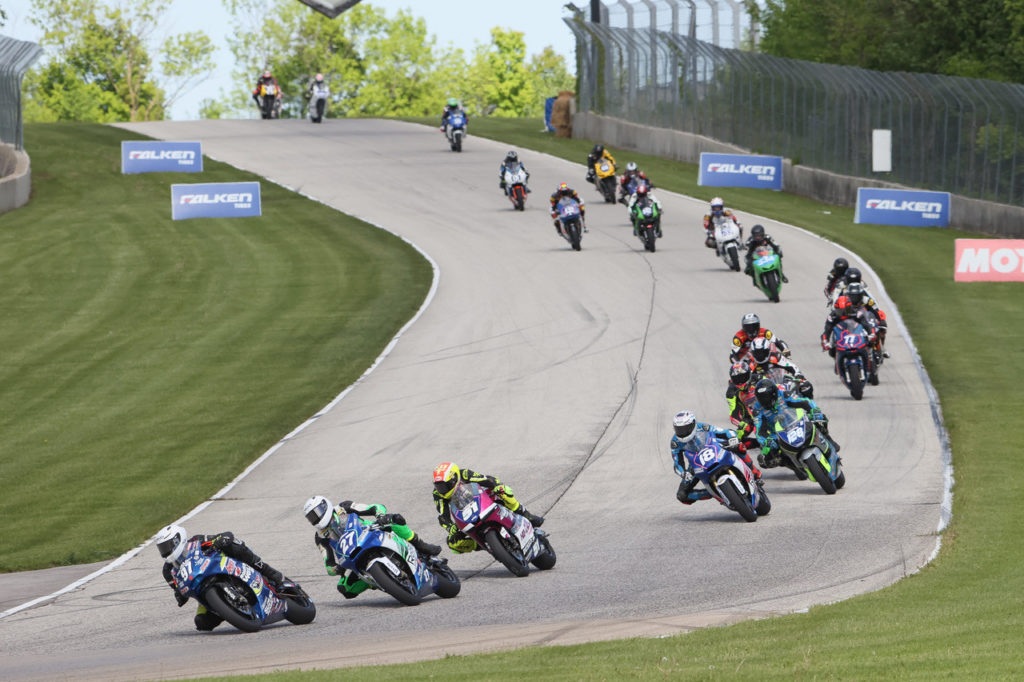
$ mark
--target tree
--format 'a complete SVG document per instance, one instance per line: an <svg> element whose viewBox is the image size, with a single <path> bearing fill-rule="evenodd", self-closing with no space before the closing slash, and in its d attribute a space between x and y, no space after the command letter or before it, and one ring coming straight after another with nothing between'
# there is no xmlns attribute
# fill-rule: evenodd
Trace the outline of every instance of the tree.
<svg viewBox="0 0 1024 682"><path fill-rule="evenodd" d="M160 119L178 97L208 75L213 70L212 43L203 32L195 32L170 36L157 46L156 54L161 55L160 68L155 68L149 46L173 0L127 0L126 4L115 8L105 6L96 0L70 0L57 4L44 0L33 0L31 21L45 31L40 44L55 51L29 80L28 95L36 100L34 111L43 117L56 116L58 120L88 120L95 121Z"/></svg>
<svg viewBox="0 0 1024 682"><path fill-rule="evenodd" d="M531 57L528 69L534 81L534 88L538 95L543 98L556 96L561 90L575 90L575 78L569 71L564 57L555 52L553 47L547 45L540 53Z"/></svg>
<svg viewBox="0 0 1024 682"><path fill-rule="evenodd" d="M482 86L482 98L486 107L493 107L492 115L506 117L527 116L533 114L538 106L537 95L533 78L525 63L526 49L523 33L496 27L491 29L491 41L488 46L478 47L473 68L475 77Z"/></svg>

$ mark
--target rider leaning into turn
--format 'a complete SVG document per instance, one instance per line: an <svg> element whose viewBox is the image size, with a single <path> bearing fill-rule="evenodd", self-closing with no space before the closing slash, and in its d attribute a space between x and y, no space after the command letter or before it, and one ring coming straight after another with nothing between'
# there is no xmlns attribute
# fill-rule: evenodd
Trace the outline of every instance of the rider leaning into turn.
<svg viewBox="0 0 1024 682"><path fill-rule="evenodd" d="M734 336L732 341L733 347L729 357L734 363L741 359L749 352L751 343L755 338L762 337L774 343L776 347L782 355L789 357L791 353L788 346L784 341L774 334L772 330L761 326L759 316L754 313L746 313L741 320L741 328Z"/></svg>
<svg viewBox="0 0 1024 682"><path fill-rule="evenodd" d="M504 175L506 171L512 169L518 165L526 175L526 181L528 182L530 174L526 168L524 163L520 160L516 151L509 150L499 168L499 188L503 190L507 196L508 192ZM525 190L528 194L531 190L525 186Z"/></svg>
<svg viewBox="0 0 1024 682"><path fill-rule="evenodd" d="M180 592L175 571L181 563L181 559L187 544L191 542L199 542L201 551L205 554L218 552L254 568L275 591L291 582L282 573L265 562L231 532L224 532L213 535L195 535L188 538L184 527L172 524L162 529L156 536L156 547L164 560L163 571L164 579L174 592L178 607L183 606L189 599ZM224 620L221 617L210 611L200 602L194 618L196 629L202 631L211 631Z"/></svg>
<svg viewBox="0 0 1024 682"><path fill-rule="evenodd" d="M783 270L783 256L781 248L778 245L765 231L763 226L758 224L752 227L750 236L745 245L747 249L745 274L750 275L756 287L756 277L753 268L753 256L755 251L758 247L767 245L771 247L779 258L779 269L781 278L783 283L788 283L788 279Z"/></svg>
<svg viewBox="0 0 1024 682"><path fill-rule="evenodd" d="M587 158L587 173L586 180L592 183L596 182L595 164L602 158L608 159L612 165L617 165L613 156L607 151L603 145L599 144L595 144Z"/></svg>
<svg viewBox="0 0 1024 682"><path fill-rule="evenodd" d="M565 236L563 231L561 222L558 217L559 215L557 207L559 200L566 197L574 199L579 205L582 228L584 232L588 232L585 220L585 204L583 200L576 191L563 182L550 197L551 213L557 233L561 236Z"/></svg>
<svg viewBox="0 0 1024 682"><path fill-rule="evenodd" d="M457 98L449 98L446 103L441 116L441 125L439 129L444 132L450 115L455 112L461 113L464 117L467 125L468 125L468 115L463 109Z"/></svg>
<svg viewBox="0 0 1024 682"><path fill-rule="evenodd" d="M784 407L801 408L808 412L809 419L820 429L824 437L828 439L838 452L840 448L838 444L828 433L828 419L812 399L789 395L778 387L772 380L765 378L758 381L755 388L755 393L760 409L755 415L758 423L757 434L761 452L758 456L758 461L764 468L772 468L783 464L786 460L779 450L774 429L774 425Z"/></svg>
<svg viewBox="0 0 1024 682"><path fill-rule="evenodd" d="M704 216L703 221L703 225L706 235L706 246L710 248L714 248L714 220L723 217L731 219L739 229L741 226L738 220L731 210L725 208L723 199L719 197L715 197L710 201L709 213Z"/></svg>
<svg viewBox="0 0 1024 682"><path fill-rule="evenodd" d="M520 501L516 499L510 486L501 483L498 478L479 473L466 468L461 468L450 461L439 465L434 469L433 476L434 485L433 499L438 512L438 522L447 533L447 544L454 553L465 553L480 549L474 540L461 532L451 518L450 501L457 482L475 483L493 492L496 501L508 509L526 518L534 527L541 527L545 517L537 516L528 511Z"/></svg>
<svg viewBox="0 0 1024 682"><path fill-rule="evenodd" d="M701 481L694 475L691 458L701 450L711 439L715 439L719 445L741 458L752 470L756 479L761 479L761 473L746 453L746 447L741 444L735 432L729 429L719 429L707 423L697 422L694 413L690 411L680 411L673 419L674 434L670 442L670 448L675 471L682 479L676 494L678 500L685 506L697 501L711 499L712 495L705 488L695 489Z"/></svg>
<svg viewBox="0 0 1024 682"><path fill-rule="evenodd" d="M396 535L410 544L421 554L429 557L439 555L441 548L425 541L409 527L401 514L388 514L385 506L381 504L362 504L344 501L333 507L328 499L320 495L314 495L305 502L303 512L307 520L315 527L314 542L322 554L326 571L329 575L338 576L337 591L347 599L353 599L370 586L354 572L345 573L331 545L331 540L337 540L344 531L348 514L358 515L362 524L367 526L375 522L388 527Z"/></svg>

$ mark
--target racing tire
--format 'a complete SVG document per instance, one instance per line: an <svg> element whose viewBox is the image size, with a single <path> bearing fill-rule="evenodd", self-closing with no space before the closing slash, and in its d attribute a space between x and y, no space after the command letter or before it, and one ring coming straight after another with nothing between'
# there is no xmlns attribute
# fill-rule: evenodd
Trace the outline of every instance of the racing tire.
<svg viewBox="0 0 1024 682"><path fill-rule="evenodd" d="M765 516L769 514L771 509L771 503L769 497L761 487L759 500L755 510L758 516Z"/></svg>
<svg viewBox="0 0 1024 682"><path fill-rule="evenodd" d="M544 552L535 557L532 562L535 567L541 570L549 570L555 566L557 558L555 552L548 539L542 536L538 536L538 540L544 548Z"/></svg>
<svg viewBox="0 0 1024 682"><path fill-rule="evenodd" d="M645 249L652 253L656 251L656 238L653 227L643 227L643 238Z"/></svg>
<svg viewBox="0 0 1024 682"><path fill-rule="evenodd" d="M728 249L729 265L731 270L736 271L740 271L740 266L737 249L736 249L735 245L729 244Z"/></svg>
<svg viewBox="0 0 1024 682"><path fill-rule="evenodd" d="M571 246L574 251L581 251L581 244L580 229L577 223L574 222L566 225L566 228Z"/></svg>
<svg viewBox="0 0 1024 682"><path fill-rule="evenodd" d="M616 203L615 193L615 189L614 185L615 181L614 176L610 176L602 179L600 182L600 188L606 203Z"/></svg>
<svg viewBox="0 0 1024 682"><path fill-rule="evenodd" d="M325 100L319 99L316 104L316 112L315 123L321 123L325 112L325 108L326 104Z"/></svg>
<svg viewBox="0 0 1024 682"><path fill-rule="evenodd" d="M453 140L452 149L457 152L462 152L462 135L459 131L453 134Z"/></svg>
<svg viewBox="0 0 1024 682"><path fill-rule="evenodd" d="M403 573L404 581L399 581L382 563L374 563L367 571L380 588L400 602L409 606L415 606L420 604L422 600L410 578Z"/></svg>
<svg viewBox="0 0 1024 682"><path fill-rule="evenodd" d="M431 564L431 570L437 578L438 582L435 592L440 597L446 599L452 598L458 595L461 589L461 583L458 577L446 562L436 561Z"/></svg>
<svg viewBox="0 0 1024 682"><path fill-rule="evenodd" d="M735 511L747 522L753 522L757 520L757 514L750 504L749 500L738 490L732 481L726 481L718 488L722 494L729 502Z"/></svg>
<svg viewBox="0 0 1024 682"><path fill-rule="evenodd" d="M298 625L310 624L315 619L316 613L316 607L308 596L300 590L302 596L281 595L284 600L288 603L286 618L290 623Z"/></svg>
<svg viewBox="0 0 1024 682"><path fill-rule="evenodd" d="M239 630L249 633L259 631L264 622L252 610L252 605L255 601L255 595L250 594L247 604L248 613L240 609L240 604L236 605L234 599L222 591L229 584L222 582L217 582L203 592L203 601L209 609Z"/></svg>
<svg viewBox="0 0 1024 682"><path fill-rule="evenodd" d="M767 296L773 302L779 302L780 286L780 280L777 272L772 271L765 274L763 278L763 282L765 287Z"/></svg>
<svg viewBox="0 0 1024 682"><path fill-rule="evenodd" d="M845 473L841 469L840 472L836 478L834 482L835 486L837 490L842 488L845 484L846 480L845 479Z"/></svg>
<svg viewBox="0 0 1024 682"><path fill-rule="evenodd" d="M812 457L806 460L806 465L811 475L825 493L831 495L836 493L837 489L836 485L817 457Z"/></svg>
<svg viewBox="0 0 1024 682"><path fill-rule="evenodd" d="M507 547L502 537L498 531L492 528L486 531L485 536L486 544L492 555L512 573L517 577L524 577L528 575L529 571L529 565L518 550L514 552Z"/></svg>
<svg viewBox="0 0 1024 682"><path fill-rule="evenodd" d="M853 364L846 367L849 385L849 389L852 397L856 400L860 400L863 398L864 382L865 384L861 366L857 364Z"/></svg>

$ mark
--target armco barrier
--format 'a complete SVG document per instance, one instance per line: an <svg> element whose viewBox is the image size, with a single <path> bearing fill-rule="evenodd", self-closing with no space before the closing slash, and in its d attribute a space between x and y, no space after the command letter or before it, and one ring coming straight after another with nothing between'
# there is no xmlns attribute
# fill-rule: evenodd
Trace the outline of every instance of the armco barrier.
<svg viewBox="0 0 1024 682"><path fill-rule="evenodd" d="M572 120L572 137L599 141L604 144L689 163L698 164L701 152L750 153L749 150L691 133L642 125L589 112L577 112ZM783 162L783 183L784 191L834 205L855 206L858 187L880 187L896 189L918 189L871 179L843 175L805 166L794 166L788 159ZM964 197L953 194L951 198L950 227L971 232L1011 237L1024 237L1024 208Z"/></svg>
<svg viewBox="0 0 1024 682"><path fill-rule="evenodd" d="M23 152L9 145L0 144L0 168L13 169L11 173L0 178L0 214L16 209L28 202L31 190L31 174L29 157Z"/></svg>

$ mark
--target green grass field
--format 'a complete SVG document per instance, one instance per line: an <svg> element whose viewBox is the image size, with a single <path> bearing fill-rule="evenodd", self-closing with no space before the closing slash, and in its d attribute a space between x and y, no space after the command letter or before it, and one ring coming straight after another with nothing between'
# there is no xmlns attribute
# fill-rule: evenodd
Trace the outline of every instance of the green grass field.
<svg viewBox="0 0 1024 682"><path fill-rule="evenodd" d="M0 217L0 288L4 298L0 323L0 431L3 443L0 458L0 572L97 561L122 554L220 489L260 454L322 407L360 375L421 304L431 283L430 263L400 239L270 183L262 182L262 218L170 220L170 183L255 180L259 178L206 158L203 174L120 174L120 140L140 137L122 130L94 125L26 125L24 146L32 158L33 196L29 205Z"/></svg>
<svg viewBox="0 0 1024 682"><path fill-rule="evenodd" d="M719 190L730 206L804 227L855 250L879 273L905 319L939 396L952 445L955 473L954 516L937 559L917 573L885 589L804 613L710 629L665 639L641 639L567 647L550 647L343 672L345 677L380 680L444 679L647 680L681 679L692 680L1024 680L1024 550L1020 539L1024 525L1024 476L1019 459L1024 410L1021 362L1015 358L1016 343L1024 337L1024 285L993 283L956 284L953 280L954 239L975 236L950 230L853 225L853 209L823 205L791 195L753 190ZM470 134L497 139L519 149L534 149L582 163L593 141L557 139L542 132L539 120L474 119ZM619 163L635 159L660 187L709 200L713 193L696 185L697 167L612 148ZM300 675L303 680L339 679L339 671ZM297 673L278 673L273 680L299 679ZM568 182L582 186L582 172ZM665 230L690 228L667 223ZM831 264L821 263L822 280ZM880 484L887 472L877 471ZM534 197L548 188L536 187Z"/></svg>

